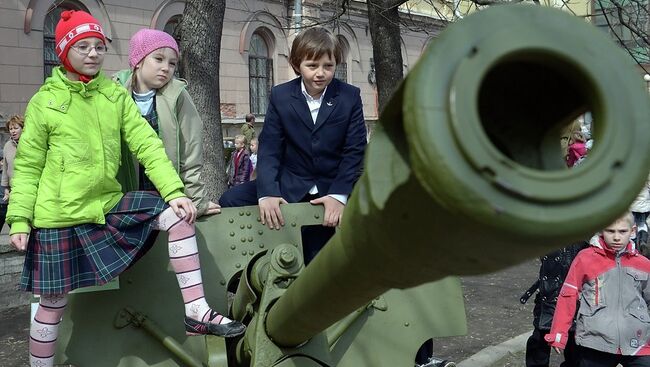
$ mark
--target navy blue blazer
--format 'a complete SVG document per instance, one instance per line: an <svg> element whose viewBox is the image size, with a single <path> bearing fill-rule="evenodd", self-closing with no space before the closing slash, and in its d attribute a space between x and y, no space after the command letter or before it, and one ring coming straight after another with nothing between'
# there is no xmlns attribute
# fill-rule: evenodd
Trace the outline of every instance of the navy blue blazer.
<svg viewBox="0 0 650 367"><path fill-rule="evenodd" d="M349 85L334 78L327 88L315 124L312 119L305 97L301 91L301 77L295 79L272 88L269 104L259 140L257 171L257 197L280 196L289 202L298 202L306 196L315 184L321 197L330 194L350 194L360 174L366 142L366 130L359 88Z"/></svg>

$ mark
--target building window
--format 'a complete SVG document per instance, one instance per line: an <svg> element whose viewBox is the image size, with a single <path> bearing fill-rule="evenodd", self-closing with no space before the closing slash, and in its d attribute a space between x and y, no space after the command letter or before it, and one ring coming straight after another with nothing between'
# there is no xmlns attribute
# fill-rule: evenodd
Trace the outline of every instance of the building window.
<svg viewBox="0 0 650 367"><path fill-rule="evenodd" d="M181 29L180 24L182 20L182 14L178 14L171 17L166 23L164 27L163 31L167 33L173 37L177 43L179 48L179 52L182 53L181 44ZM173 75L177 78L181 78L181 65L182 64L178 63L178 68L177 66Z"/></svg>
<svg viewBox="0 0 650 367"><path fill-rule="evenodd" d="M88 12L88 11L82 4L72 1L63 1L49 8L44 21L43 32L43 37L44 41L43 48L44 78L45 79L50 76L53 68L59 65L59 59L56 53L55 34L55 29L60 17L61 12L68 10L82 10Z"/></svg>
<svg viewBox="0 0 650 367"><path fill-rule="evenodd" d="M337 64L334 77L340 81L347 82L348 80L347 73L348 75L348 61L347 63L349 52L349 46L347 41L344 37L339 35L337 38L339 43L341 47L341 54L342 52L340 63Z"/></svg>
<svg viewBox="0 0 650 367"><path fill-rule="evenodd" d="M251 113L256 114L265 114L267 107L271 89L273 82L273 61L269 56L269 49L268 44L262 35L256 32L251 37L249 52L249 83L250 105Z"/></svg>

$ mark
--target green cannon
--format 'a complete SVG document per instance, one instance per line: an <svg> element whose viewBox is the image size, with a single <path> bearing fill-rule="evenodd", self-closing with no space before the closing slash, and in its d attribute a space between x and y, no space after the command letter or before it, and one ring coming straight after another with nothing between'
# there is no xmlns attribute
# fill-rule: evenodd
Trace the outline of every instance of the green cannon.
<svg viewBox="0 0 650 367"><path fill-rule="evenodd" d="M303 266L299 227L322 222L322 208L303 203L282 206L287 225L280 231L269 230L260 224L257 207L232 208L197 223L206 296L212 305L249 325L245 337L231 341L210 337L185 337L182 322L183 306L162 238L142 260L107 286L71 295L59 338L57 360L79 366L206 366L305 367L412 366L417 348L428 338L465 333L464 311L458 276L492 272L590 236L625 211L644 183L650 166L650 102L632 62L605 35L572 16L537 6L496 6L451 25L433 44L403 82L385 110L366 152L364 171L348 203L342 223L332 239L308 267ZM560 146L561 130L587 111L594 117L594 147L580 167L566 170Z"/></svg>

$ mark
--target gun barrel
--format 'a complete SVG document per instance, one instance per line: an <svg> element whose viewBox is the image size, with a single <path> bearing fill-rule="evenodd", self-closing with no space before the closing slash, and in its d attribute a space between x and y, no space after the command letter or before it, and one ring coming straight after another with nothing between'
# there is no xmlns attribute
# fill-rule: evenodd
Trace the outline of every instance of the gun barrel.
<svg viewBox="0 0 650 367"><path fill-rule="evenodd" d="M574 17L537 6L501 6L482 11L448 28L421 59L388 104L366 153L365 170L348 203L340 230L269 311L266 321L268 335L280 346L295 346L307 340L357 308L391 288L406 288L452 275L478 274L497 270L590 236L624 212L645 182L650 164L650 145L647 118L650 114L648 97L631 61L605 35ZM594 117L594 149L578 168L566 170L560 146L560 131L587 111Z"/></svg>

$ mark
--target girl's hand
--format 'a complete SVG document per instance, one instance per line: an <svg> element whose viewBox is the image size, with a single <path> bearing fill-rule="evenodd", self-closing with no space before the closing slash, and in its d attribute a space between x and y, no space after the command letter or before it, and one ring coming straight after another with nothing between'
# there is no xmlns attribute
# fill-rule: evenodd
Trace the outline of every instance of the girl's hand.
<svg viewBox="0 0 650 367"><path fill-rule="evenodd" d="M19 251L23 252L24 251L25 251L27 246L29 234L27 233L17 233L12 235L11 235L10 239L11 245Z"/></svg>
<svg viewBox="0 0 650 367"><path fill-rule="evenodd" d="M221 206L211 201L208 204L208 206L206 211L204 215L209 215L220 214L221 212Z"/></svg>
<svg viewBox="0 0 650 367"><path fill-rule="evenodd" d="M168 202L170 206L178 217L184 219L188 224L192 224L195 222L197 214L197 210L194 204L189 198L185 197L178 197L180 198L173 199Z"/></svg>

